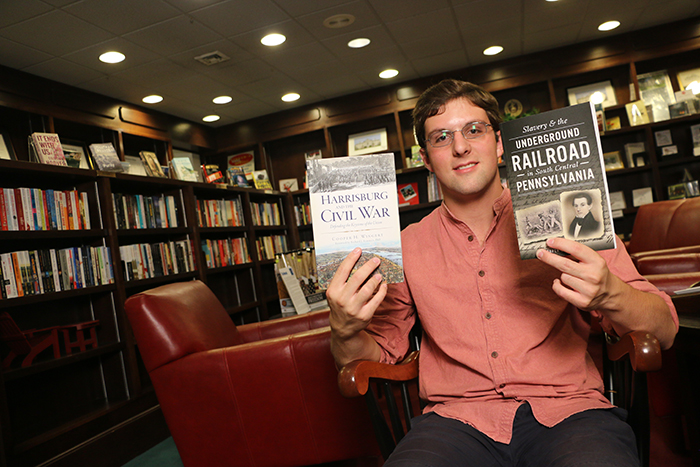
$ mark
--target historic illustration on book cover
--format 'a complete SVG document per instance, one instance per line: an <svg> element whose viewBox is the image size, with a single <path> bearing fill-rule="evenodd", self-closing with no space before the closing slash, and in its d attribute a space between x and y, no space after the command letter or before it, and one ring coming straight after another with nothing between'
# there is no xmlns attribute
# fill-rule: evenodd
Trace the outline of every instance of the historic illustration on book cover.
<svg viewBox="0 0 700 467"><path fill-rule="evenodd" d="M376 256L382 260L378 271L388 283L403 282L403 277L399 215L394 155L390 153L351 157L341 157L310 160L306 161L318 278L321 287L326 288L343 259L356 247L361 247L363 252L357 266Z"/></svg>
<svg viewBox="0 0 700 467"><path fill-rule="evenodd" d="M40 133L36 132L31 134L30 143L40 163L61 166L67 166L67 164L58 134L52 133Z"/></svg>
<svg viewBox="0 0 700 467"><path fill-rule="evenodd" d="M546 112L506 122L501 125L507 172L508 185L511 191L519 245L522 259L535 258L537 249L544 248L547 238L562 237L576 240L596 250L615 248L615 237L600 137L592 104L586 103Z"/></svg>

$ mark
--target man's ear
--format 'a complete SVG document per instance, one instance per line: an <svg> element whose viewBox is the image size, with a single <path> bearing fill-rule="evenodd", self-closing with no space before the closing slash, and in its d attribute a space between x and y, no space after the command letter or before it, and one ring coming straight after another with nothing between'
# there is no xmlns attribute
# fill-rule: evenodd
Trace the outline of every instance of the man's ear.
<svg viewBox="0 0 700 467"><path fill-rule="evenodd" d="M495 133L495 137L497 146L497 155L499 159L502 159L504 152L502 141L500 135L500 131L499 131Z"/></svg>
<svg viewBox="0 0 700 467"><path fill-rule="evenodd" d="M431 172L433 171L430 163L429 156L428 156L426 148L420 148L419 152L426 168Z"/></svg>

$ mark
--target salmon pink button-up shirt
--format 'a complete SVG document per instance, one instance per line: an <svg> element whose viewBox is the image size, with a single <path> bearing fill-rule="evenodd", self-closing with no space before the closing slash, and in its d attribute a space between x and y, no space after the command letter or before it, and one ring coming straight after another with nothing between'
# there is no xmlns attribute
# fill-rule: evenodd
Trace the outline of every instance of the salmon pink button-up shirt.
<svg viewBox="0 0 700 467"><path fill-rule="evenodd" d="M518 406L528 401L538 422L550 427L575 413L589 409L612 407L602 393L603 381L586 349L590 327L581 311L554 294L550 285L561 273L538 260L520 260L510 192L505 190L494 204L495 218L482 246L467 225L453 216L444 204L418 223L409 226L402 233L405 282L390 285L388 294L367 330L382 347L382 361L392 363L402 358L408 350L408 333L418 316L423 330L420 359L420 396L429 403L425 410L468 423L495 441L507 443L511 440L513 420ZM662 296L669 306L677 325L678 319L671 300L638 274L623 246L618 242L618 248L599 252L605 259L611 272L635 288ZM603 318L602 327L611 328Z"/></svg>

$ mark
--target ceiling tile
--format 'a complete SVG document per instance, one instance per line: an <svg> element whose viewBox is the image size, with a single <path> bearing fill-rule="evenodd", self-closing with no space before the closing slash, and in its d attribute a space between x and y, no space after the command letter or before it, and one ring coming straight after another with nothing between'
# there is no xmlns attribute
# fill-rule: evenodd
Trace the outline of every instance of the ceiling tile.
<svg viewBox="0 0 700 467"><path fill-rule="evenodd" d="M443 34L453 34L457 32L457 27L453 17L452 9L442 9L427 13L418 17L411 17L385 24L392 36L398 43L409 42L442 35Z"/></svg>
<svg viewBox="0 0 700 467"><path fill-rule="evenodd" d="M224 39L219 41L214 42L180 53L168 56L169 59L187 68L193 69L199 72L206 73L215 68L223 68L239 62L250 60L256 57L252 54L244 50L240 47L229 40ZM213 65L205 65L194 58L214 52L218 52L230 58L223 62Z"/></svg>
<svg viewBox="0 0 700 467"><path fill-rule="evenodd" d="M152 87L157 93L161 93L177 96L182 100L197 105L208 105L214 106L212 99L218 96L227 94L232 92L231 88L220 82L203 75L197 75L189 78L168 83L162 83Z"/></svg>
<svg viewBox="0 0 700 467"><path fill-rule="evenodd" d="M274 3L288 14L294 17L310 14L336 7L343 4L351 2L348 0L324 0L321 2L318 0L273 0Z"/></svg>
<svg viewBox="0 0 700 467"><path fill-rule="evenodd" d="M274 68L265 62L259 59L255 59L237 63L226 66L223 63L217 66L209 67L205 73L209 77L229 86L240 86L249 83L265 79L273 75L275 72Z"/></svg>
<svg viewBox="0 0 700 467"><path fill-rule="evenodd" d="M459 49L451 52L447 52L432 56L413 60L412 64L419 76L424 77L453 70L457 70L468 67L470 65L463 50Z"/></svg>
<svg viewBox="0 0 700 467"><path fill-rule="evenodd" d="M84 0L63 9L67 12L115 34L120 35L146 27L152 24L170 19L181 14L177 9L160 0Z"/></svg>
<svg viewBox="0 0 700 467"><path fill-rule="evenodd" d="M130 68L114 74L119 77L140 85L146 88L153 88L180 81L197 77L202 75L195 72L166 59L161 59L139 66Z"/></svg>
<svg viewBox="0 0 700 467"><path fill-rule="evenodd" d="M185 12L189 12L204 8L215 4L224 2L226 0L198 0L194 1L190 0L164 0L169 4L177 8L181 11Z"/></svg>
<svg viewBox="0 0 700 467"><path fill-rule="evenodd" d="M59 58L55 58L38 64L27 67L23 70L29 73L70 85L75 85L99 77L100 73L85 67L71 63Z"/></svg>
<svg viewBox="0 0 700 467"><path fill-rule="evenodd" d="M274 67L284 72L330 62L336 59L333 54L320 44L316 43L312 43L282 51L273 55L265 55L264 60Z"/></svg>
<svg viewBox="0 0 700 467"><path fill-rule="evenodd" d="M197 10L191 13L191 16L218 33L225 37L229 37L263 27L269 24L279 23L288 20L289 16L268 0L259 0L251 1L232 0L219 3L212 6Z"/></svg>
<svg viewBox="0 0 700 467"><path fill-rule="evenodd" d="M123 37L147 49L163 55L170 55L221 40L220 36L203 25L184 16L180 16L125 35Z"/></svg>
<svg viewBox="0 0 700 467"><path fill-rule="evenodd" d="M56 10L48 13L5 28L0 31L1 36L26 45L47 53L59 56L78 50L109 39L113 37L110 33L62 11ZM60 40L55 39L60 36Z"/></svg>
<svg viewBox="0 0 700 467"><path fill-rule="evenodd" d="M433 0L429 1L421 0L384 0L377 2L371 2L372 6L382 21L387 23L411 17L424 15L439 10L445 14L444 20L449 23L453 15L453 11L449 10L450 4L448 0Z"/></svg>
<svg viewBox="0 0 700 467"><path fill-rule="evenodd" d="M448 52L463 49L460 35L456 32L431 36L415 41L401 43L400 47L406 57L411 60L429 57L442 54Z"/></svg>
<svg viewBox="0 0 700 467"><path fill-rule="evenodd" d="M53 9L45 3L38 0L23 0L21 1L5 1L0 3L0 28L23 21L50 11Z"/></svg>
<svg viewBox="0 0 700 467"><path fill-rule="evenodd" d="M80 87L87 90L121 100L139 105L144 105L140 100L145 96L152 93L146 88L124 79L114 76L101 76L101 77L81 83Z"/></svg>
<svg viewBox="0 0 700 467"><path fill-rule="evenodd" d="M28 66L34 65L52 58L52 56L43 52L37 50L0 37L0 62L5 66L17 69L22 69Z"/></svg>

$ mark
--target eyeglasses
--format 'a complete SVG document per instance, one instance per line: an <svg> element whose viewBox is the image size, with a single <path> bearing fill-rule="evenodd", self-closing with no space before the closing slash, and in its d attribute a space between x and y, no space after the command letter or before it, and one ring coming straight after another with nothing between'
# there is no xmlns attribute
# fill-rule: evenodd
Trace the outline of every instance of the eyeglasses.
<svg viewBox="0 0 700 467"><path fill-rule="evenodd" d="M477 121L468 123L460 130L459 130L465 139L470 140L479 138L486 134L488 130L492 125L484 122ZM433 147L444 147L449 145L453 142L455 131L445 130L439 130L428 135L427 142Z"/></svg>

